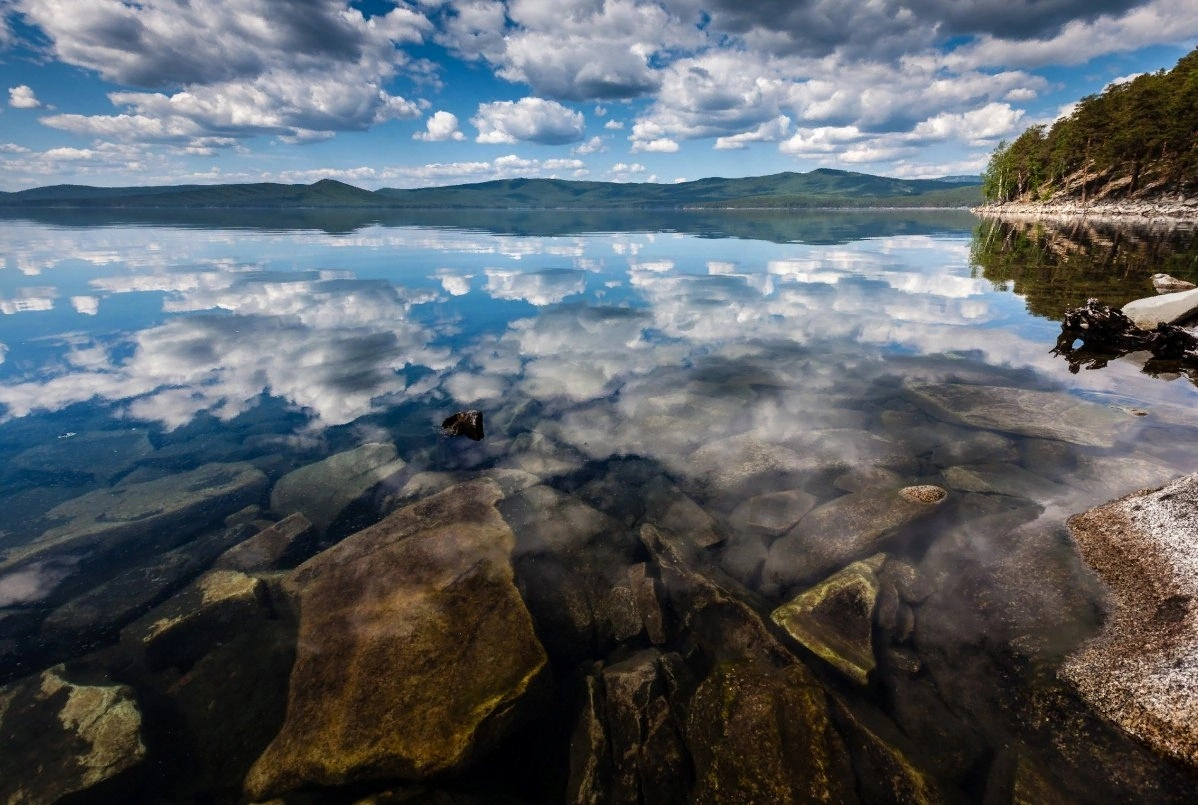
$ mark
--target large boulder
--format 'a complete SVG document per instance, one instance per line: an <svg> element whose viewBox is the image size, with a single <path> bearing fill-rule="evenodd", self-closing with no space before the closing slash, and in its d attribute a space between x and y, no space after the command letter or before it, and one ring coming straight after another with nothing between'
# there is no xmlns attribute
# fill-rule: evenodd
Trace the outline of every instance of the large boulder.
<svg viewBox="0 0 1198 805"><path fill-rule="evenodd" d="M398 458L395 446L389 443L368 443L295 470L282 477L271 491L270 506L277 514L285 516L302 511L318 533L323 533L353 504L382 482L396 474L406 466L405 462Z"/></svg>
<svg viewBox="0 0 1198 805"><path fill-rule="evenodd" d="M514 584L510 556L516 538L495 507L503 492L494 481L482 480L457 486L398 511L297 567L283 584L299 608L298 648L289 683L287 710L284 726L247 775L246 792L255 799L265 799L304 785L332 786L380 778L424 779L461 769L504 737L533 704L548 660Z"/></svg>
<svg viewBox="0 0 1198 805"><path fill-rule="evenodd" d="M1032 437L1058 440L1088 446L1111 447L1120 430L1134 420L1133 416L1110 407L1082 400L1064 393L1008 387L949 383L912 383L905 387L910 398L932 415L946 422Z"/></svg>
<svg viewBox="0 0 1198 805"><path fill-rule="evenodd" d="M764 570L764 582L767 587L780 588L836 570L858 557L874 551L893 532L937 510L948 495L944 489L931 485L919 485L887 490L869 490L838 497L812 510L791 531L771 545Z"/></svg>
<svg viewBox="0 0 1198 805"><path fill-rule="evenodd" d="M1159 323L1174 324L1186 319L1198 312L1198 289L1191 289L1134 300L1124 305L1121 311L1138 327L1145 330L1154 330Z"/></svg>
<svg viewBox="0 0 1198 805"><path fill-rule="evenodd" d="M77 792L85 792L137 766L147 754L141 736L141 716L131 688L122 685L78 684L69 679L64 667L60 665L0 688L0 799L8 803L51 803Z"/></svg>
<svg viewBox="0 0 1198 805"><path fill-rule="evenodd" d="M1198 767L1198 637L1198 479L1198 474L1191 474L1157 490L1138 492L1070 518L1067 525L1083 557L1110 589L1113 608L1101 633L1068 658L1061 672L1096 710L1161 753Z"/></svg>

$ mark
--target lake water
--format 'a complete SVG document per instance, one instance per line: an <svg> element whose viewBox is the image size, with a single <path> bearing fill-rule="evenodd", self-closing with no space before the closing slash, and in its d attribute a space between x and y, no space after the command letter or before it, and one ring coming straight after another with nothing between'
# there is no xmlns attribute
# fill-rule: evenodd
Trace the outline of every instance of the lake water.
<svg viewBox="0 0 1198 805"><path fill-rule="evenodd" d="M465 479L493 477L506 495L498 508L515 530L514 577L549 659L546 700L473 762L415 791L388 774L315 797L344 802L379 790L436 801L553 801L603 790L612 802L665 790L668 801L707 796L717 773L697 691L726 666L728 647L696 625L660 556L635 536L645 522L701 532L693 571L722 585L761 618L854 560L876 557L864 642L874 665L862 680L769 625L765 626L817 694L843 763L830 762L831 788L868 801L913 801L894 780L918 781L923 798L951 801L1185 801L1198 781L1100 720L1055 675L1061 660L1102 623L1102 593L1064 534L1068 515L1198 468L1198 391L1188 378L1129 357L1077 374L1052 353L1063 311L1093 295L1113 305L1151 294L1153 272L1198 281L1195 232L995 225L961 212L762 214L424 213L395 217L244 212L93 217L67 212L0 218L0 681L16 685L0 696L3 793L49 785L27 755L82 750L24 742L43 725L11 692L46 670L137 703L140 743L133 759L88 782L90 795L236 800L244 776L280 728L294 643L275 651L241 645L229 622L203 622L160 656L135 652L136 629L238 541L298 509L315 525L304 559L410 503ZM649 732L636 764L619 753L621 703L611 672L649 657L653 668L681 668L689 683L657 692L678 750L673 766L656 768ZM606 596L628 588L629 566L656 576L665 635L622 622ZM586 785L585 691L607 690L605 760ZM283 560L266 577L272 634L294 640L294 616L278 599ZM465 408L483 411L487 437L477 442L441 434L440 422ZM913 485L936 485L949 493L933 510L908 512L888 495ZM835 541L830 532L874 530L841 554L802 546ZM315 464L323 474L285 495L279 481ZM549 526L595 530L580 543L548 536ZM212 665L244 681L223 700ZM781 761L811 750L778 739ZM994 419L1018 402L1024 418ZM344 464L316 462L357 450Z"/></svg>

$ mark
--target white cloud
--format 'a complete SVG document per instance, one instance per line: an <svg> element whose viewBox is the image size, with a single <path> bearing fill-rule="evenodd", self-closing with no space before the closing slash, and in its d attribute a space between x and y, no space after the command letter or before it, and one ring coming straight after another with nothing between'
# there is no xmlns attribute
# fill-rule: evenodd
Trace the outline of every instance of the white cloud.
<svg viewBox="0 0 1198 805"><path fill-rule="evenodd" d="M763 123L753 130L717 138L714 147L718 150L731 150L742 149L752 142L775 142L785 137L790 125L790 119L784 115L780 115L776 118Z"/></svg>
<svg viewBox="0 0 1198 805"><path fill-rule="evenodd" d="M477 115L470 122L480 131L475 142L491 144L508 144L523 141L545 144L565 144L581 140L584 132L584 116L579 112L571 110L554 101L533 97L526 97L516 102L504 101L479 104Z"/></svg>
<svg viewBox="0 0 1198 805"><path fill-rule="evenodd" d="M572 149L573 153L584 155L606 151L607 150L602 137L596 135Z"/></svg>
<svg viewBox="0 0 1198 805"><path fill-rule="evenodd" d="M465 136L458 128L458 118L450 112L441 110L434 113L427 121L427 127L425 131L419 131L413 134L413 139L429 142L452 140L464 140Z"/></svg>
<svg viewBox="0 0 1198 805"><path fill-rule="evenodd" d="M25 109L31 109L40 108L44 105L37 98L33 90L28 85L21 85L9 88L9 106L14 108Z"/></svg>
<svg viewBox="0 0 1198 805"><path fill-rule="evenodd" d="M624 127L624 123L618 120L613 119L608 121L604 124L604 128L608 130L622 130Z"/></svg>
<svg viewBox="0 0 1198 805"><path fill-rule="evenodd" d="M680 147L677 142L669 138L662 137L649 140L634 140L631 149L633 153L643 152L664 153L673 153L678 151Z"/></svg>

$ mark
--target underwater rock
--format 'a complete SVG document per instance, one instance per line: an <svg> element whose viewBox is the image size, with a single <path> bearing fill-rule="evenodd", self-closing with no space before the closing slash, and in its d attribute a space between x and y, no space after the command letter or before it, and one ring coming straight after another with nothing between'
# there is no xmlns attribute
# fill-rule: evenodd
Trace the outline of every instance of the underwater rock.
<svg viewBox="0 0 1198 805"><path fill-rule="evenodd" d="M186 667L237 632L243 620L254 617L265 607L267 598L266 585L259 579L233 570L212 570L197 579L171 598L121 630L121 642L137 655L144 655L147 665L158 669L171 666Z"/></svg>
<svg viewBox="0 0 1198 805"><path fill-rule="evenodd" d="M572 496L546 485L537 485L519 491L505 498L499 505L499 510L516 535L515 553L520 554L544 552L562 554L568 553L598 542L613 542L627 531L616 521Z"/></svg>
<svg viewBox="0 0 1198 805"><path fill-rule="evenodd" d="M242 526L221 530L198 538L181 547L153 557L137 566L126 569L109 580L70 600L50 613L42 625L42 634L46 641L60 649L77 649L109 639L121 628L207 568L214 558L252 533L252 526Z"/></svg>
<svg viewBox="0 0 1198 805"><path fill-rule="evenodd" d="M689 760L683 744L683 716L679 703L679 680L686 675L685 665L677 654L663 654L656 649L645 649L622 661L603 668L599 675L602 682L607 737L611 760L610 802L683 803L687 801L684 782L689 773Z"/></svg>
<svg viewBox="0 0 1198 805"><path fill-rule="evenodd" d="M958 384L911 383L906 388L913 401L938 418L951 423L1034 437L1052 439L1088 446L1111 447L1120 430L1133 421L1133 417L1109 407L1085 401L1061 392L1051 392L1008 387Z"/></svg>
<svg viewBox="0 0 1198 805"><path fill-rule="evenodd" d="M1012 440L992 431L966 431L958 437L940 444L932 451L931 458L932 463L939 467L982 463L1015 462L1019 460L1019 454Z"/></svg>
<svg viewBox="0 0 1198 805"><path fill-rule="evenodd" d="M294 512L278 522L261 530L223 553L214 564L217 569L238 570L246 573L287 568L293 567L308 557L315 548L313 526L302 512Z"/></svg>
<svg viewBox="0 0 1198 805"><path fill-rule="evenodd" d="M899 727L880 713L861 705L854 706L842 699L833 697L837 720L853 760L860 793L864 802L876 803L889 802L911 805L932 805L948 801L930 775L912 762L912 757L921 747L904 736ZM960 792L952 801L965 799ZM941 747L922 747L937 752Z"/></svg>
<svg viewBox="0 0 1198 805"><path fill-rule="evenodd" d="M856 562L796 596L771 614L771 618L797 641L812 651L859 685L865 685L876 664L872 642L874 612L879 592L879 581L875 574L887 559L883 553L869 559Z"/></svg>
<svg viewBox="0 0 1198 805"><path fill-rule="evenodd" d="M705 803L791 803L812 802L857 803L850 758L841 737L834 727L825 692L803 668L796 663L780 669L748 662L720 663L699 686L687 708L686 743L694 760L696 786L689 801Z"/></svg>
<svg viewBox="0 0 1198 805"><path fill-rule="evenodd" d="M139 765L147 753L141 737L141 715L131 688L121 685L76 684L68 678L65 667L60 665L0 688L0 799L7 803L50 803L79 792L85 792Z"/></svg>
<svg viewBox="0 0 1198 805"><path fill-rule="evenodd" d="M1164 273L1155 273L1151 278L1154 288L1158 294L1167 294L1194 289L1196 287L1194 283L1179 279Z"/></svg>
<svg viewBox="0 0 1198 805"><path fill-rule="evenodd" d="M384 778L423 779L459 770L497 743L537 704L537 693L548 659L514 583L510 555L516 538L495 507L502 494L496 482L485 480L460 485L397 511L300 565L284 583L299 610L298 649L290 678L286 719L277 736L252 767L245 784L248 796L262 800L307 785L331 786Z"/></svg>
<svg viewBox="0 0 1198 805"><path fill-rule="evenodd" d="M606 726L604 692L597 673L584 678L582 685L582 705L570 738L569 767L566 802L582 805L604 805L612 801L611 793L612 761Z"/></svg>
<svg viewBox="0 0 1198 805"><path fill-rule="evenodd" d="M69 555L74 562L131 550L148 553L175 546L206 526L243 507L260 496L266 485L266 475L248 463L230 464L207 464L195 470L143 483L98 490L57 505L47 515L47 520L60 521L31 543L8 550L0 561L0 584L11 569L46 558ZM73 565L71 575L85 575L94 570L97 563L89 561Z"/></svg>
<svg viewBox="0 0 1198 805"><path fill-rule="evenodd" d="M803 518L796 527L771 545L764 569L764 583L771 587L783 587L833 571L860 555L873 551L894 531L934 512L947 497L945 489L930 485L917 485L897 489L868 491L844 495L816 508Z"/></svg>
<svg viewBox="0 0 1198 805"><path fill-rule="evenodd" d="M943 471L945 485L954 490L1003 495L1041 502L1062 498L1068 493L1067 488L1012 463L988 463L949 467Z"/></svg>
<svg viewBox="0 0 1198 805"><path fill-rule="evenodd" d="M1187 475L1155 491L1135 493L1070 518L1067 526L1083 557L1110 589L1113 609L1100 634L1070 656L1060 672L1092 707L1158 752L1196 767L1198 758L1198 643L1198 474Z"/></svg>
<svg viewBox="0 0 1198 805"><path fill-rule="evenodd" d="M902 476L892 470L878 466L862 466L851 468L834 479L833 486L837 489L848 492L860 492L878 488L885 489L900 486L904 483Z"/></svg>
<svg viewBox="0 0 1198 805"><path fill-rule="evenodd" d="M389 443L368 443L298 469L282 477L275 485L271 493L270 504L273 511L282 516L302 511L318 534L323 534L351 504L366 496L374 487L397 473L405 467L405 462L398 458L395 446Z"/></svg>
<svg viewBox="0 0 1198 805"><path fill-rule="evenodd" d="M801 490L788 490L751 497L735 508L730 517L731 524L738 529L747 529L769 536L777 537L784 534L801 520L819 502L815 496Z"/></svg>
<svg viewBox="0 0 1198 805"><path fill-rule="evenodd" d="M474 441L480 441L485 437L484 430L484 413L475 409L455 413L444 420L441 427L448 436L464 436Z"/></svg>
<svg viewBox="0 0 1198 805"><path fill-rule="evenodd" d="M645 520L665 529L686 534L696 544L705 548L721 543L726 537L724 529L702 508L664 476L656 476L643 489L645 505Z"/></svg>
<svg viewBox="0 0 1198 805"><path fill-rule="evenodd" d="M154 449L145 431L136 429L98 431L82 433L60 438L49 443L28 448L11 459L13 467L58 475L64 472L91 476L102 482L108 483L130 469L137 461L153 453Z"/></svg>
<svg viewBox="0 0 1198 805"><path fill-rule="evenodd" d="M757 492L797 488L805 476L814 466L813 461L788 448L751 435L737 435L707 443L691 454L683 469L706 497L739 497L751 490Z"/></svg>
<svg viewBox="0 0 1198 805"><path fill-rule="evenodd" d="M628 568L628 575L637 611L647 635L653 644L660 645L666 642L668 636L665 626L665 617L662 609L658 581L650 573L649 566L644 562Z"/></svg>
<svg viewBox="0 0 1198 805"><path fill-rule="evenodd" d="M1134 300L1125 304L1121 311L1138 327L1143 330L1153 330L1159 323L1176 324L1198 312L1198 289L1193 289Z"/></svg>

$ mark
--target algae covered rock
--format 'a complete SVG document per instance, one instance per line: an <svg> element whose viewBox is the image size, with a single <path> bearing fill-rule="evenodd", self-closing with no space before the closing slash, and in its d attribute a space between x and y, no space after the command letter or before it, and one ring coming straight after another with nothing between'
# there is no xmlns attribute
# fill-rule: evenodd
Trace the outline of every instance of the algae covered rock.
<svg viewBox="0 0 1198 805"><path fill-rule="evenodd" d="M141 716L131 688L120 685L76 684L67 677L64 667L60 665L0 688L0 800L9 803L51 803L71 794L86 791L138 765L147 754L141 738Z"/></svg>
<svg viewBox="0 0 1198 805"><path fill-rule="evenodd" d="M879 581L876 573L885 562L885 555L880 554L870 559L854 563L802 593L772 613L772 620L798 641L858 684L865 685L876 664L872 643L873 616L879 593Z"/></svg>
<svg viewBox="0 0 1198 805"><path fill-rule="evenodd" d="M496 482L485 480L459 485L396 512L297 567L283 584L299 604L299 631L296 660L289 681L287 712L282 729L246 776L246 792L255 799L268 798L304 785L332 786L380 778L424 779L461 769L505 735L527 712L546 666L546 656L514 584L509 555L516 539L494 506L503 494Z"/></svg>
<svg viewBox="0 0 1198 805"><path fill-rule="evenodd" d="M720 664L698 687L688 707L687 744L694 758L696 782L691 802L712 803L856 802L852 771L844 743L833 725L826 694L800 665L780 669L752 663Z"/></svg>

